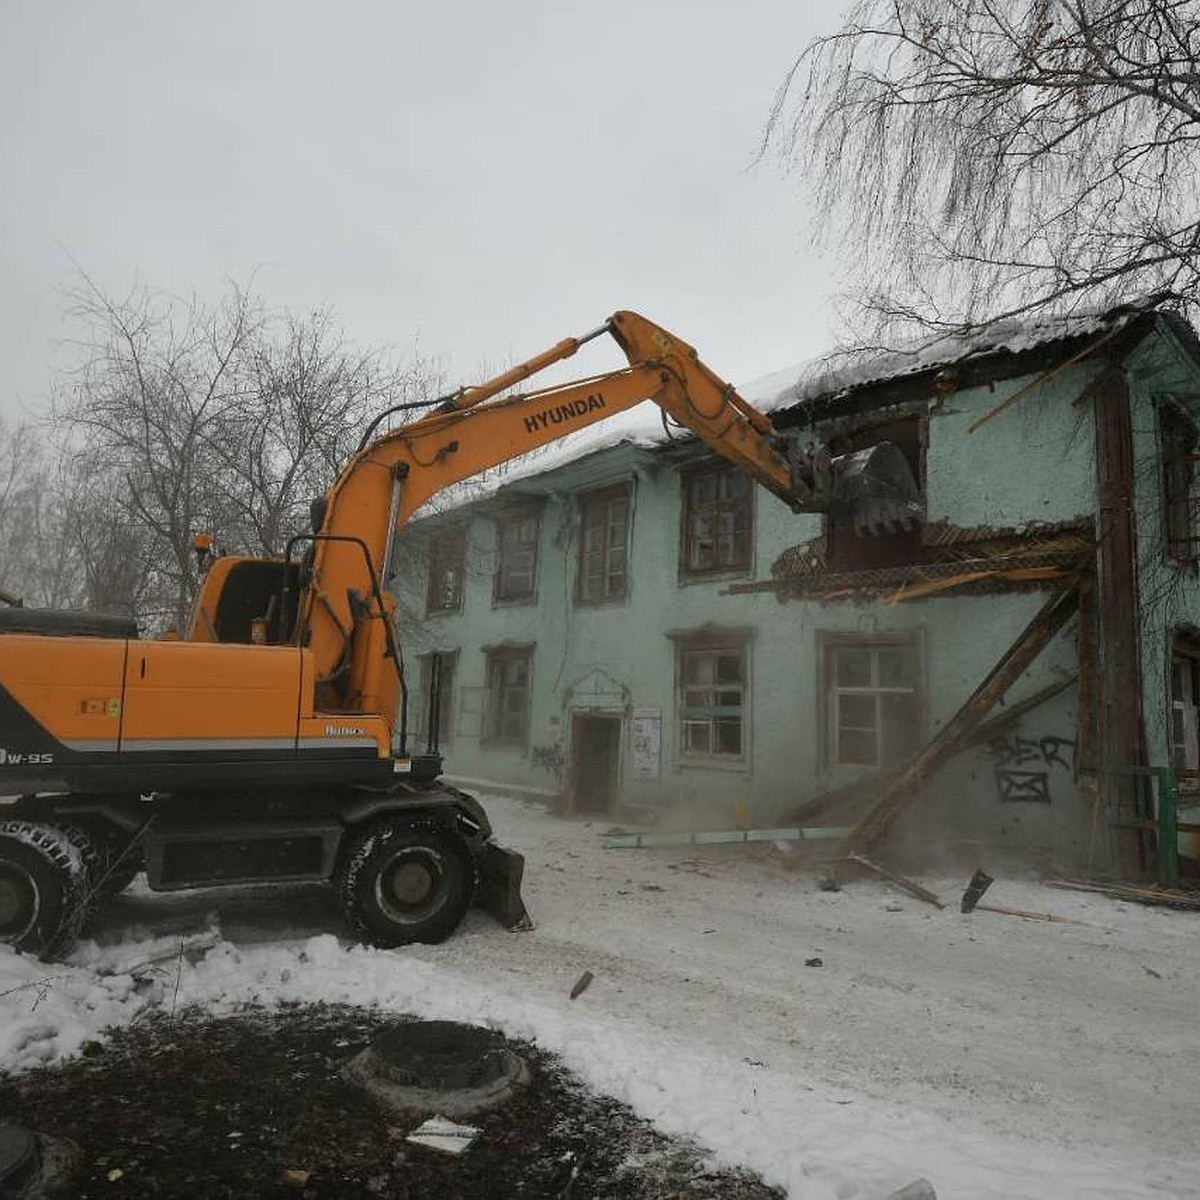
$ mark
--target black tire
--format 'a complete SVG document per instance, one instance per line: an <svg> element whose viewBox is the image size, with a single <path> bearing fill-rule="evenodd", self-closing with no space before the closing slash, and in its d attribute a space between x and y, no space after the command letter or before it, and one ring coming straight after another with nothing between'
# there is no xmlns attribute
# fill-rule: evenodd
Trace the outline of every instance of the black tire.
<svg viewBox="0 0 1200 1200"><path fill-rule="evenodd" d="M55 827L63 834L79 856L83 870L80 889L80 898L85 910L77 932L87 928L98 911L101 898L96 887L102 870L102 853L98 843L85 828L77 825L64 825Z"/></svg>
<svg viewBox="0 0 1200 1200"><path fill-rule="evenodd" d="M464 840L452 831L430 825L398 822L375 825L349 835L335 878L339 899L354 930L365 941L385 949L411 943L439 943L455 931L473 900L477 875L473 857Z"/></svg>
<svg viewBox="0 0 1200 1200"><path fill-rule="evenodd" d="M22 952L35 953L45 961L62 953L72 944L87 914L88 871L81 852L62 829L31 822L13 820L0 822L0 941Z"/></svg>

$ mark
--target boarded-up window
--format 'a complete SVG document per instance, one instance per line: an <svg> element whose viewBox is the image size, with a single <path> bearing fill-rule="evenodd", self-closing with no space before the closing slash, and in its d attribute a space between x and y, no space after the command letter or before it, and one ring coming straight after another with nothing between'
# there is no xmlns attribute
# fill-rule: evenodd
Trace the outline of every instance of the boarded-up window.
<svg viewBox="0 0 1200 1200"><path fill-rule="evenodd" d="M427 608L429 612L454 611L462 607L465 564L465 528L460 526L453 529L435 533L430 540L430 565L427 598Z"/></svg>
<svg viewBox="0 0 1200 1200"><path fill-rule="evenodd" d="M528 741L529 711L532 673L532 647L505 647L487 651L487 686L486 739L493 743L527 745Z"/></svg>
<svg viewBox="0 0 1200 1200"><path fill-rule="evenodd" d="M722 644L706 638L700 640L681 640L677 642L677 691L679 722L679 752L682 759L712 759L741 760L745 754L748 695L747 688L748 647L744 639L730 640Z"/></svg>
<svg viewBox="0 0 1200 1200"><path fill-rule="evenodd" d="M1162 442L1163 515L1167 553L1172 559L1184 563L1195 561L1197 545L1194 529L1195 493L1195 459L1197 447L1197 430L1193 422L1180 410L1172 405L1164 405L1159 408Z"/></svg>
<svg viewBox="0 0 1200 1200"><path fill-rule="evenodd" d="M693 469L683 475L683 538L681 575L695 576L744 570L749 566L752 525L752 495L750 481L742 470L723 464L716 464Z"/></svg>
<svg viewBox="0 0 1200 1200"><path fill-rule="evenodd" d="M621 601L626 597L628 574L629 488L624 486L586 495L580 499L580 542L577 596L580 603L592 604Z"/></svg>
<svg viewBox="0 0 1200 1200"><path fill-rule="evenodd" d="M920 662L916 640L883 638L857 639L830 638L825 641L824 656L829 755L832 764L888 768L905 760L918 748L920 733Z"/></svg>
<svg viewBox="0 0 1200 1200"><path fill-rule="evenodd" d="M537 511L526 510L503 517L498 522L496 567L494 579L494 596L497 601L507 602L526 601L534 599L541 514Z"/></svg>
<svg viewBox="0 0 1200 1200"><path fill-rule="evenodd" d="M897 526L889 531L857 532L852 519L832 516L827 520L827 562L831 572L848 572L904 565L919 561L921 546L921 523L915 520L907 529ZM904 455L920 494L924 495L924 481L921 419L912 416L869 427L830 439L829 448L832 455L838 456L865 449L884 441L892 442Z"/></svg>

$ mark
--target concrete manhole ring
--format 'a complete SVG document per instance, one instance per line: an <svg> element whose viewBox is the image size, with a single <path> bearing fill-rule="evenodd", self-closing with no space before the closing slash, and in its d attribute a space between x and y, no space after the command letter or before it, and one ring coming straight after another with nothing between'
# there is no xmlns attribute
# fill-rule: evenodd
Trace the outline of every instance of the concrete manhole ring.
<svg viewBox="0 0 1200 1200"><path fill-rule="evenodd" d="M463 1116L504 1103L516 1087L529 1082L529 1070L524 1060L508 1047L503 1035L486 1028L446 1021L401 1022L386 1031L345 1065L345 1076L391 1110L422 1110L451 1117Z"/></svg>

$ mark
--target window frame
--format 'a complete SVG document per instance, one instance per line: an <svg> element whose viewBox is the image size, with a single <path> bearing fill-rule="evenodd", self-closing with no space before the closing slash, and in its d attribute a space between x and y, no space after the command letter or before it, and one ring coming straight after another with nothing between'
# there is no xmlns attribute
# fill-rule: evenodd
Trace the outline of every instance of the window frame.
<svg viewBox="0 0 1200 1200"><path fill-rule="evenodd" d="M709 458L680 470L680 509L681 519L678 578L684 583L749 575L752 570L756 513L754 483L746 471L723 460ZM734 478L739 480L741 495L735 498L721 497L702 506L716 511L718 520L723 509L732 509L735 514L735 539L738 510L742 513L743 531L741 553L735 559L705 567L692 566L693 518L698 506L693 499L693 487L702 481L713 477L719 479ZM712 537L713 544L719 548L722 536L718 533Z"/></svg>
<svg viewBox="0 0 1200 1200"><path fill-rule="evenodd" d="M534 643L522 644L509 644L483 648L485 655L485 709L481 741L486 745L494 747L507 746L528 747L530 740L531 712L533 689L533 673ZM502 694L497 705L497 673L502 664L523 660L525 666L524 695L521 710L521 729L515 734L505 733L503 726L504 701Z"/></svg>
<svg viewBox="0 0 1200 1200"><path fill-rule="evenodd" d="M682 766L728 767L743 769L750 763L752 703L752 660L753 630L737 630L673 633L674 679L674 735L677 763ZM713 694L737 690L739 694L737 719L739 747L736 753L711 749L719 740L718 722L729 719L729 714L719 711L728 706L715 703L697 706L688 703L688 692L705 691ZM720 680L717 669L711 670L711 680L688 682L688 658L692 655L732 655L738 655L740 676L738 681ZM688 749L687 725L707 724L709 750ZM708 716L690 715L698 709L706 710Z"/></svg>
<svg viewBox="0 0 1200 1200"><path fill-rule="evenodd" d="M426 594L426 614L432 615L462 611L464 604L466 560L467 527L465 523L447 527L429 534L429 564ZM457 576L453 603L435 603L440 562L440 558L448 547L453 555L451 566Z"/></svg>
<svg viewBox="0 0 1200 1200"><path fill-rule="evenodd" d="M1196 475L1195 464L1200 434L1196 423L1185 410L1175 403L1162 402L1158 406L1161 469L1160 486L1162 509L1162 537L1166 559L1182 567L1196 564L1200 543L1196 531Z"/></svg>
<svg viewBox="0 0 1200 1200"><path fill-rule="evenodd" d="M495 557L493 573L493 603L499 605L536 604L543 508L539 505L525 505L513 508L495 518L496 534ZM506 555L514 552L506 549L505 538L507 531L526 522L533 522L533 535L531 545L531 560L528 568L529 580L529 591L513 594L505 588L506 568Z"/></svg>
<svg viewBox="0 0 1200 1200"><path fill-rule="evenodd" d="M919 750L926 737L926 680L924 640L920 631L889 634L866 634L831 632L820 632L820 679L824 756L827 769L846 769L880 772L898 766ZM856 729L840 722L841 707L838 699L843 696L871 696L874 700L873 723L869 730L875 741L874 762L847 761L842 758L841 731ZM884 755L884 724L881 698L888 695L911 695L913 705L911 714L912 742L889 762ZM878 651L899 648L911 654L914 679L912 687L880 685ZM836 674L838 652L846 649L861 649L871 652L871 681L867 686L839 684ZM869 732L864 725L855 731Z"/></svg>
<svg viewBox="0 0 1200 1200"><path fill-rule="evenodd" d="M428 699L432 673L431 660L436 653L442 660L441 711L439 715L439 747L453 740L455 732L454 723L455 706L454 699L460 653L459 649L449 650L429 651L419 656L419 690L415 708L417 719L411 732L421 739L427 739L430 727ZM413 709L412 698L410 693L410 713ZM450 683L446 687L447 677Z"/></svg>
<svg viewBox="0 0 1200 1200"><path fill-rule="evenodd" d="M630 585L630 537L632 522L632 487L626 482L582 493L576 497L579 516L578 528L579 532L575 587L575 604L588 607L625 604L629 595ZM620 549L624 559L619 592L607 592L607 586L610 580L611 556L615 548L606 536L602 550L605 594L597 596L588 593L587 584L589 514L602 506L605 514L601 527L606 531L612 528L611 515L612 505L623 501L625 512L622 520Z"/></svg>
<svg viewBox="0 0 1200 1200"><path fill-rule="evenodd" d="M1176 636L1171 643L1168 700L1172 766L1181 789L1192 793L1200 789L1200 645L1185 637ZM1176 689L1178 673L1182 668L1185 685L1182 689ZM1184 740L1179 742L1176 725L1177 715ZM1190 743L1187 735L1189 720L1191 729Z"/></svg>

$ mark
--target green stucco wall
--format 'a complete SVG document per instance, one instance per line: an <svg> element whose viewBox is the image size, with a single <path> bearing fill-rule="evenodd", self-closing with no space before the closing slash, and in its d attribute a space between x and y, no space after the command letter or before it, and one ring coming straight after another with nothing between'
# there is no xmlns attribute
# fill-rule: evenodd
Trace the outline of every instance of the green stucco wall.
<svg viewBox="0 0 1200 1200"><path fill-rule="evenodd" d="M536 603L502 606L491 600L495 529L488 515L504 497L472 505L465 598L462 611L425 617L422 541L428 522L405 531L398 557L398 594L406 611L406 654L458 650L454 736L443 745L449 776L549 793L561 791L566 777L545 764L556 755L569 764L571 713L590 709L621 714L621 802L658 810L673 824L731 825L738 805L757 823L770 823L798 801L861 776L861 768L829 768L819 650L824 633L919 633L924 673L924 735L931 736L975 689L1044 601L1047 592L939 596L906 603L778 601L772 593L728 595L729 581L680 582L681 487L678 464L659 451L621 446L513 486L547 496L541 530ZM1092 420L1087 403L1075 404L1098 368L1077 366L1056 375L972 435L969 423L1032 381L1033 375L962 391L930 404L926 451L928 520L1009 529L1092 516L1096 510ZM1007 845L1060 863L1085 861L1094 848L1090 806L1074 778L1075 691L1072 687L1021 720L999 764L995 749L967 751L940 771L901 823L902 832L919 839ZM745 762L698 766L679 763L673 634L707 625L752 629ZM578 543L572 496L581 491L627 480L633 483L629 592L624 604L581 608L573 602ZM534 642L529 747L490 748L478 735L486 662L483 647ZM1146 460L1137 494L1139 527L1148 531L1160 521L1151 394L1171 372L1179 389L1179 349L1163 341L1131 364L1137 453ZM1152 760L1165 751L1168 627L1199 611L1200 589L1191 575L1147 620L1143 692ZM731 582L765 580L781 551L820 535L822 518L795 514L761 489L754 500L754 547L751 571ZM1076 670L1076 626L1071 622L1010 693L1013 702ZM630 718L649 711L662 715L662 753L656 778L634 777ZM1001 800L997 766L1044 775L1049 802ZM1152 563L1143 563L1144 589L1157 589Z"/></svg>

